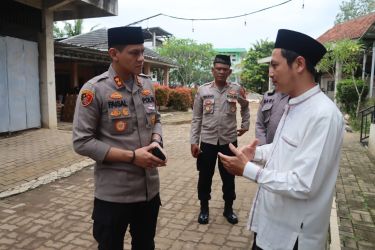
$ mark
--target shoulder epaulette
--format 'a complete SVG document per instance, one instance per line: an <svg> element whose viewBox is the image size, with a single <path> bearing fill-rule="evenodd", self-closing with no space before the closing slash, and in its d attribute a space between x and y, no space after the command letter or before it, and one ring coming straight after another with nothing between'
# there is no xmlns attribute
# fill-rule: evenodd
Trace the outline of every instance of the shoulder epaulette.
<svg viewBox="0 0 375 250"><path fill-rule="evenodd" d="M104 73L93 78L88 81L88 83L93 84L95 84L101 82L103 80L108 78L108 72L104 72Z"/></svg>
<svg viewBox="0 0 375 250"><path fill-rule="evenodd" d="M153 78L149 75L147 75L142 73L138 75L138 76L152 80L151 79Z"/></svg>

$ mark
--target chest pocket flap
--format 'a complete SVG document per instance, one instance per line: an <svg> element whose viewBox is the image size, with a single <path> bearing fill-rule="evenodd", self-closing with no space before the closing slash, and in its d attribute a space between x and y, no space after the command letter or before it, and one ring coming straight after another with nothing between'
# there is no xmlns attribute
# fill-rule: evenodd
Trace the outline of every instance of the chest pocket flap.
<svg viewBox="0 0 375 250"><path fill-rule="evenodd" d="M273 103L267 103L263 105L261 111L262 109L262 112L271 110L271 109L273 105Z"/></svg>
<svg viewBox="0 0 375 250"><path fill-rule="evenodd" d="M210 98L208 99L204 99L203 104L203 109L205 110L203 110L205 114L212 114L214 111L214 105L215 101L214 98Z"/></svg>

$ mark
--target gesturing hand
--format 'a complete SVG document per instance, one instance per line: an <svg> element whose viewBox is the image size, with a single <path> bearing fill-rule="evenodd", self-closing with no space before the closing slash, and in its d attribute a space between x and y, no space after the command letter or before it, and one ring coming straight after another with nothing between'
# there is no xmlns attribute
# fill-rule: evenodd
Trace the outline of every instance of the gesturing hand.
<svg viewBox="0 0 375 250"><path fill-rule="evenodd" d="M229 144L229 147L234 154L234 156L228 156L221 153L218 154L224 166L228 172L234 175L241 176L243 175L244 169L248 161L252 160L254 158L256 147L258 140L256 139L249 145L245 146L238 150L233 144Z"/></svg>
<svg viewBox="0 0 375 250"><path fill-rule="evenodd" d="M248 161L249 161L253 160L255 155L256 147L259 141L260 140L256 139L250 144L242 147L241 146L240 151L247 157Z"/></svg>

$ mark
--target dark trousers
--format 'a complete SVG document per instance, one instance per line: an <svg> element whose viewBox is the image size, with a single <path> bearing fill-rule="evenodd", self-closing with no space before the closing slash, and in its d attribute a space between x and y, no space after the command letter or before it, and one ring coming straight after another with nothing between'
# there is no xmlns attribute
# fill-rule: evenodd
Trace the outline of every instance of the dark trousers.
<svg viewBox="0 0 375 250"><path fill-rule="evenodd" d="M257 246L256 243L256 239L257 233L254 233L254 238L252 248L251 250L263 250L263 249ZM298 250L298 237L296 241L296 242L293 248L293 250Z"/></svg>
<svg viewBox="0 0 375 250"><path fill-rule="evenodd" d="M156 228L158 212L161 204L159 194L148 202L128 203L116 203L104 201L95 198L94 203L94 208L92 218L94 220L93 235L98 244L98 250L123 250L124 238L128 225L130 225L130 229L132 249L146 250L155 249L154 239Z"/></svg>
<svg viewBox="0 0 375 250"><path fill-rule="evenodd" d="M202 142L200 146L201 152L198 157L197 162L197 167L199 172L198 189L198 196L199 200L203 201L207 201L211 199L211 190L212 180L215 170L216 161L219 152L220 152L226 155L234 155L229 148L229 144L223 145L214 145ZM220 174L223 184L222 186L223 198L226 202L232 202L236 199L235 188L235 176L227 172L219 157L218 161L218 165ZM237 140L233 143L237 148Z"/></svg>

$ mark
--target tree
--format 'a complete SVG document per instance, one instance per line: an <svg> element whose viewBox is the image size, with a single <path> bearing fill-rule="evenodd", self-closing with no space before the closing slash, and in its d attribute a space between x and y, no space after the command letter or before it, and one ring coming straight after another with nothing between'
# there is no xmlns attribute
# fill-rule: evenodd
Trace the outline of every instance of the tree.
<svg viewBox="0 0 375 250"><path fill-rule="evenodd" d="M346 78L350 79L355 88L358 99L357 104L355 108L356 112L356 117L358 116L360 105L362 101L364 94L366 84L360 84L356 78L356 74L359 68L360 64L360 60L361 52L363 52L363 45L357 40L344 40L334 43L329 43L325 44L327 51L326 55L325 55L317 66L318 71L325 72L329 74L333 78L335 74L335 69L336 61L342 65L342 70Z"/></svg>
<svg viewBox="0 0 375 250"><path fill-rule="evenodd" d="M203 83L212 79L211 70L213 58L215 54L212 45L208 43L204 44L197 44L194 40L188 39L183 39L171 38L164 43L162 47L158 48L158 52L161 56L165 56L174 59L178 63L179 67L171 71L170 77L171 81L179 82L183 85L187 85L193 83Z"/></svg>
<svg viewBox="0 0 375 250"><path fill-rule="evenodd" d="M83 28L83 19L76 19L78 20L74 20L73 23L68 21L64 21L64 27L63 29L59 28L58 23L56 22L54 22L53 30L53 34L54 38L62 38L75 36L81 34L82 34ZM91 31L99 25L94 25L96 26L91 27L90 31Z"/></svg>
<svg viewBox="0 0 375 250"><path fill-rule="evenodd" d="M348 1L343 1L340 6L340 11L336 16L335 24L341 23L370 13L374 11L375 9L375 0L346 0Z"/></svg>
<svg viewBox="0 0 375 250"><path fill-rule="evenodd" d="M274 42L269 41L267 40L261 40L256 42L253 46L248 52L245 58L242 63L243 69L241 76L241 81L247 89L250 89L256 92L260 93L264 93L268 88L268 79L269 81L268 72L268 64L259 64L257 61L262 58L270 56L274 47Z"/></svg>

